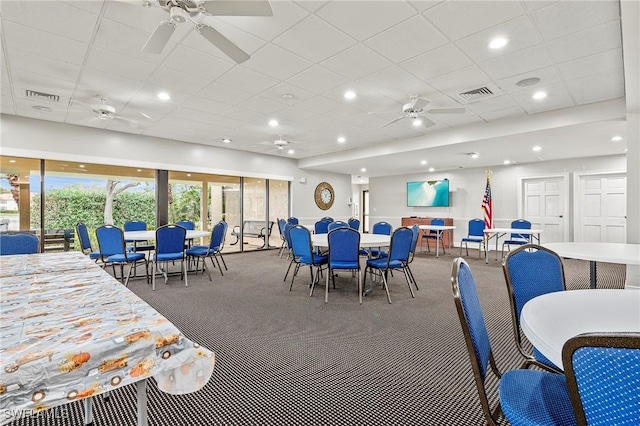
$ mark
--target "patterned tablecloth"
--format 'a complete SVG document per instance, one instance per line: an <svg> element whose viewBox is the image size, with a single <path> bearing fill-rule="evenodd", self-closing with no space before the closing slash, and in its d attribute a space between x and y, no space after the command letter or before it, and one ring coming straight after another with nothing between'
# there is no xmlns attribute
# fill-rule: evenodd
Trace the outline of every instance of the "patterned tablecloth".
<svg viewBox="0 0 640 426"><path fill-rule="evenodd" d="M0 425L18 417L112 390L154 376L160 389L171 394L189 393L202 388L210 378L215 364L215 353L189 340L171 323L145 302L79 252L8 256L0 256L0 402Z"/></svg>

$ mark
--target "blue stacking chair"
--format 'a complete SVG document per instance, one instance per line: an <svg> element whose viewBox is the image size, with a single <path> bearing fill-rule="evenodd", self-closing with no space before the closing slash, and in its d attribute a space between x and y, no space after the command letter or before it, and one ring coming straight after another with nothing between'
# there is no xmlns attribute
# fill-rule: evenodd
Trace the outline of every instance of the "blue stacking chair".
<svg viewBox="0 0 640 426"><path fill-rule="evenodd" d="M185 247L186 228L173 224L162 226L156 229L156 249L152 257L153 263L153 270L152 287L155 291L155 282L158 263L165 263L164 273L165 285L168 280L168 262L179 260L181 263L181 277L185 282L185 286L188 286L187 272L186 267L184 247Z"/></svg>
<svg viewBox="0 0 640 426"><path fill-rule="evenodd" d="M503 242L502 247L501 256L504 257L504 251L506 245L509 251L511 245L516 245L521 246L530 243L531 239L529 233L511 233L510 238ZM523 219L519 219L511 222L511 229L521 229L526 230L531 229L531 222Z"/></svg>
<svg viewBox="0 0 640 426"><path fill-rule="evenodd" d="M28 233L18 233L14 234L0 234L0 255L34 254L39 252L39 239L35 235Z"/></svg>
<svg viewBox="0 0 640 426"><path fill-rule="evenodd" d="M436 244L440 244L442 248L443 254L447 254L446 253L442 239L443 233L436 230L429 230L429 232L422 235L422 241L427 240L427 251L430 252L429 240L435 240ZM436 218L431 220L431 225L440 226L444 226L445 222L444 219Z"/></svg>
<svg viewBox="0 0 640 426"><path fill-rule="evenodd" d="M640 424L640 335L636 333L617 334L589 333L570 338L563 346L562 358L571 399L578 426L612 425L621 426L636 426Z"/></svg>
<svg viewBox="0 0 640 426"><path fill-rule="evenodd" d="M398 270L402 270L410 290L412 297L415 297L411 284L411 279L407 271L413 236L413 231L409 228L403 227L395 230L391 237L389 252L387 256L367 260L366 267L364 273L364 280L366 283L367 270L377 270L382 280L384 288L386 292L389 304L391 302L388 287L388 275L389 271Z"/></svg>
<svg viewBox="0 0 640 426"><path fill-rule="evenodd" d="M292 245L292 258L283 281L286 281L289 272L292 265L296 264L293 274L290 287L291 292L294 280L301 266L309 266L311 277L311 282L314 283L318 282L322 267L327 264L328 258L326 255L321 255L314 252L312 244L310 231L306 228L300 225L296 225L289 230L290 238ZM314 277L314 266L316 269L316 274Z"/></svg>
<svg viewBox="0 0 640 426"><path fill-rule="evenodd" d="M468 249L468 243L478 243L479 257L481 257L483 247L486 252L484 233L485 224L483 220L478 218L469 220L468 225L468 235L461 240L460 247L460 255L462 255L462 247L464 243L466 251L466 255L469 256Z"/></svg>
<svg viewBox="0 0 640 426"><path fill-rule="evenodd" d="M277 220L279 233L282 243L278 252L278 256L281 257L286 247L286 239L284 234L284 230L286 223L287 223L285 219L281 218Z"/></svg>
<svg viewBox="0 0 640 426"><path fill-rule="evenodd" d="M78 234L78 238L80 242L80 246L82 253L88 255L90 259L97 261L101 258L99 251L94 251L92 247L90 238L86 224L79 222L76 226L76 233Z"/></svg>
<svg viewBox="0 0 640 426"><path fill-rule="evenodd" d="M199 260L202 259L203 263L203 273L205 269L211 282L212 280L208 267L206 265L206 259L210 258L212 264L215 269L216 263L221 275L224 275L218 256L222 259L226 271L227 267L222 256L222 251L227 230L227 223L224 221L220 221L213 227L209 245L197 245L186 250L186 256L197 259L196 270L199 268Z"/></svg>
<svg viewBox="0 0 640 426"><path fill-rule="evenodd" d="M461 258L456 258L453 262L451 281L454 300L463 332L483 412L488 425L497 426L500 409L504 413L504 417L514 426L527 425L552 426L557 425L574 426L576 423L566 381L563 375L528 369L511 370L503 374L499 371L495 362L474 279L467 263ZM487 391L486 380L489 369L499 380L499 404L492 408Z"/></svg>
<svg viewBox="0 0 640 426"><path fill-rule="evenodd" d="M334 221L330 221L322 219L318 221L317 221L314 226L314 232L317 234L324 234L328 233L328 225Z"/></svg>
<svg viewBox="0 0 640 426"><path fill-rule="evenodd" d="M111 225L104 225L96 229L96 236L98 241L100 256L103 268L109 265L111 265L116 276L115 269L116 264L120 266L120 275L122 280L124 276L124 265L129 265L129 267L124 285L127 286L134 266L140 263L145 263L145 275L148 283L149 276L148 263L144 253L135 252L131 252L127 249L123 231L119 228Z"/></svg>
<svg viewBox="0 0 640 426"><path fill-rule="evenodd" d="M393 227L389 222L381 221L374 224L372 228L372 233L374 234L387 235L391 235L393 231ZM373 248L375 249L367 250L362 249L359 254L366 255L371 258L376 257L383 257L388 254L383 250Z"/></svg>
<svg viewBox="0 0 640 426"><path fill-rule="evenodd" d="M330 222L327 227L328 231L329 232L334 229L341 227L350 227L348 223L343 221L332 221L334 222Z"/></svg>
<svg viewBox="0 0 640 426"><path fill-rule="evenodd" d="M335 220L331 217L327 216L320 219L321 220L331 222L332 222Z"/></svg>
<svg viewBox="0 0 640 426"><path fill-rule="evenodd" d="M328 245L329 249L328 268L326 279L325 296L325 303L328 303L329 281L330 276L335 289L335 280L333 275L335 270L344 270L357 271L359 302L362 305L362 289L361 270L359 262L359 254L360 236L359 232L349 227L340 227L333 230L328 233ZM314 284L313 283L311 293L312 296Z"/></svg>
<svg viewBox="0 0 640 426"><path fill-rule="evenodd" d="M287 252L287 259L286 257L287 261L292 254L292 243L290 237L290 229L291 229L297 225L290 223L286 222L284 229L284 234L286 242Z"/></svg>
<svg viewBox="0 0 640 426"><path fill-rule="evenodd" d="M299 222L298 218L292 216L287 219L287 223L290 223L298 226Z"/></svg>
<svg viewBox="0 0 640 426"><path fill-rule="evenodd" d="M347 222L350 227L358 231L359 231L360 225L360 220L359 220L355 218L349 218Z"/></svg>
<svg viewBox="0 0 640 426"><path fill-rule="evenodd" d="M177 221L175 224L184 228L187 230L195 230L195 224L193 221L187 220L183 220L181 221ZM191 247L193 243L193 238L188 238L190 239L186 239L185 248L189 248Z"/></svg>
<svg viewBox="0 0 640 426"><path fill-rule="evenodd" d="M147 231L147 223L143 221L136 220L132 220L124 223L123 228L125 232L130 231ZM126 243L134 243L135 251L150 251L155 249L155 246L147 241L142 241L126 240Z"/></svg>
<svg viewBox="0 0 640 426"><path fill-rule="evenodd" d="M414 258L417 245L417 241L419 237L420 233L419 224L415 224L411 227L412 233L411 249L410 251L409 258L406 263L406 269L412 282L417 290L419 290L417 283L413 274L410 268L410 264L412 263Z"/></svg>
<svg viewBox="0 0 640 426"><path fill-rule="evenodd" d="M535 348L529 350L525 346L520 324L520 315L525 303L533 298L543 294L565 290L566 286L563 265L560 257L554 252L544 247L533 244L528 244L508 253L502 265L509 296L513 328L517 349L525 358L521 368L527 368L534 365L552 372L561 372L561 368L556 366Z"/></svg>

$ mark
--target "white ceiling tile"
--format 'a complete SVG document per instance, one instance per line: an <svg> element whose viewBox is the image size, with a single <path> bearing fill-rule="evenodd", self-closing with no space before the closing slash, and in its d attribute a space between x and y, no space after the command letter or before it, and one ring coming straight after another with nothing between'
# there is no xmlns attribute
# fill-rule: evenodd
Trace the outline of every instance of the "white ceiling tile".
<svg viewBox="0 0 640 426"><path fill-rule="evenodd" d="M156 64L133 58L127 56L119 53L95 47L90 50L86 66L90 68L116 75L141 81L146 80L152 73L157 66Z"/></svg>
<svg viewBox="0 0 640 426"><path fill-rule="evenodd" d="M139 29L145 32L149 35L154 31L160 22L169 20L169 14L165 11L157 7L144 7L142 1L136 4L130 2L114 1L108 1L105 13L105 18L111 20L124 24L130 27ZM189 25L185 23L184 25L178 25L175 32L172 36L172 40L177 41L184 36L188 29Z"/></svg>
<svg viewBox="0 0 640 426"><path fill-rule="evenodd" d="M318 65L316 65L307 69L287 80L288 83L302 88L317 94L319 94L332 89L346 83L350 80L343 76Z"/></svg>
<svg viewBox="0 0 640 426"><path fill-rule="evenodd" d="M356 42L351 38L314 16L310 16L284 33L273 41L274 44L309 60L316 63L326 59L333 55L353 46Z"/></svg>
<svg viewBox="0 0 640 426"><path fill-rule="evenodd" d="M590 91L584 91L576 92L573 96L578 105L602 101L624 97L625 95L625 85L619 85L617 86L611 86L595 87Z"/></svg>
<svg viewBox="0 0 640 426"><path fill-rule="evenodd" d="M494 81L504 93L513 93L525 90L531 90L532 86L518 86L517 83L525 79L532 78L539 78L541 83L546 84L550 84L560 82L562 78L555 65L547 67L508 77Z"/></svg>
<svg viewBox="0 0 640 426"><path fill-rule="evenodd" d="M523 0L522 2L527 9L527 10L531 11L539 9L550 5L560 0Z"/></svg>
<svg viewBox="0 0 640 426"><path fill-rule="evenodd" d="M181 108L191 109L200 111L209 114L217 114L227 110L232 107L231 105L210 99L194 96L192 96L182 103Z"/></svg>
<svg viewBox="0 0 640 426"><path fill-rule="evenodd" d="M510 96L529 114L553 110L556 109L570 107L575 105L563 84L552 84L548 85L540 84L530 91L515 93ZM537 100L532 98L533 93L539 91L545 91L548 95L545 99Z"/></svg>
<svg viewBox="0 0 640 426"><path fill-rule="evenodd" d="M341 107L343 106L339 103L322 96L316 96L312 98L299 103L297 106L303 109L317 113L322 114Z"/></svg>
<svg viewBox="0 0 640 426"><path fill-rule="evenodd" d="M245 102L239 104L239 107L249 111L261 113L261 116L272 114L287 107L286 105L271 98L260 96L256 96L251 98ZM247 120L252 120L248 117L246 117Z"/></svg>
<svg viewBox="0 0 640 426"><path fill-rule="evenodd" d="M618 48L615 49L599 53L559 64L558 67L563 76L567 79L572 79L587 75L620 68L622 67L622 50Z"/></svg>
<svg viewBox="0 0 640 426"><path fill-rule="evenodd" d="M234 66L231 62L222 60L191 48L179 46L169 56L162 65L181 72L184 76L196 76L204 79L210 81L214 80L223 74Z"/></svg>
<svg viewBox="0 0 640 426"><path fill-rule="evenodd" d="M471 65L472 61L465 55L453 44L448 44L414 58L408 60L401 63L400 66L420 79L427 80Z"/></svg>
<svg viewBox="0 0 640 426"><path fill-rule="evenodd" d="M422 80L418 79L408 72L397 66L392 66L370 75L364 77L357 82L360 84L365 85L373 91L382 95L398 100L404 100L410 94L418 94L424 96L431 96L436 90Z"/></svg>
<svg viewBox="0 0 640 426"><path fill-rule="evenodd" d="M486 1L449 1L426 10L423 14L441 31L452 40L456 40L504 22L526 13L520 2L510 1L484 2Z"/></svg>
<svg viewBox="0 0 640 426"><path fill-rule="evenodd" d="M450 127L464 126L465 125L482 123L486 122L482 118L476 115L467 112L466 114L452 114L432 115L428 115L430 119Z"/></svg>
<svg viewBox="0 0 640 426"><path fill-rule="evenodd" d="M43 105L52 106L52 108L58 108L62 109L66 107L75 87L75 82L70 82L47 77L40 74L31 73L25 70L12 74L12 79L15 98L26 98L25 90L31 90L59 96L60 98L59 103L50 105L45 100L39 100Z"/></svg>
<svg viewBox="0 0 640 426"><path fill-rule="evenodd" d="M3 20L14 22L52 34L85 43L91 38L99 15L76 8L64 3L49 1L2 1L2 16Z"/></svg>
<svg viewBox="0 0 640 426"><path fill-rule="evenodd" d="M352 79L357 79L380 70L393 64L370 49L362 45L358 45L338 54L331 58L322 62L323 66L329 69Z"/></svg>
<svg viewBox="0 0 640 426"><path fill-rule="evenodd" d="M94 1L74 0L69 1L61 1L66 4L95 14L100 14L101 10L104 3L101 1Z"/></svg>
<svg viewBox="0 0 640 426"><path fill-rule="evenodd" d="M476 66L471 66L430 80L430 84L436 89L444 93L453 95L484 86L485 85L490 82L489 77Z"/></svg>
<svg viewBox="0 0 640 426"><path fill-rule="evenodd" d="M267 17L251 17L247 16L237 17L218 17L216 18L245 31L266 41L271 41L289 29L309 15L308 11L294 3L286 1L270 1L273 12L273 16Z"/></svg>
<svg viewBox="0 0 640 426"><path fill-rule="evenodd" d="M14 115L16 110L14 104L13 100L11 96L5 96L4 93L1 97L0 109L0 113Z"/></svg>
<svg viewBox="0 0 640 426"><path fill-rule="evenodd" d="M243 63L243 67L250 69L280 80L285 80L290 77L313 65L313 63L295 54L289 52L279 47L272 45L267 45L252 55L250 59Z"/></svg>
<svg viewBox="0 0 640 426"><path fill-rule="evenodd" d="M521 116L525 115L527 113L519 106L512 107L501 110L487 112L480 114L479 113L480 117L489 122L505 118L509 118Z"/></svg>
<svg viewBox="0 0 640 426"><path fill-rule="evenodd" d="M480 101L467 104L465 106L467 109L477 114L481 115L485 113L499 110L503 110L509 108L517 106L516 102L508 95L504 95Z"/></svg>
<svg viewBox="0 0 640 426"><path fill-rule="evenodd" d="M293 2L301 7L302 7L311 12L315 12L316 11L320 8L330 3L330 1L326 1L306 0L297 0Z"/></svg>
<svg viewBox="0 0 640 426"><path fill-rule="evenodd" d="M211 118L207 124L210 126L220 126L231 129L240 127L245 123L241 120L240 120L225 116L221 115L216 115Z"/></svg>
<svg viewBox="0 0 640 426"><path fill-rule="evenodd" d="M247 100L253 96L251 93L245 90L240 90L220 83L214 82L202 90L198 93L198 97L214 100L214 101L230 105L236 105ZM246 89L250 91L250 88Z"/></svg>
<svg viewBox="0 0 640 426"><path fill-rule="evenodd" d="M319 10L316 15L324 19L331 24L341 29L357 40L362 41L390 27L407 19L416 14L415 10L404 2L390 1L383 1L370 3L358 1L334 1ZM366 15L366 19L362 18Z"/></svg>
<svg viewBox="0 0 640 426"><path fill-rule="evenodd" d="M553 61L545 46L541 44L506 55L491 59L480 64L480 66L493 80L497 80L553 65Z"/></svg>
<svg viewBox="0 0 640 426"><path fill-rule="evenodd" d="M316 115L312 112L301 108L297 106L288 107L278 111L277 114L278 119L291 121L292 122L298 122L309 119Z"/></svg>
<svg viewBox="0 0 640 426"><path fill-rule="evenodd" d="M542 43L542 38L531 21L527 16L522 16L506 22L499 24L491 28L461 39L455 42L458 47L474 61L481 62L496 57L501 56L526 48ZM509 44L500 49L492 49L488 47L490 41L498 37L503 37L509 40Z"/></svg>
<svg viewBox="0 0 640 426"><path fill-rule="evenodd" d="M590 28L609 21L619 19L620 13L619 2L615 1L561 1L535 11L530 14L535 21L538 28L546 40L552 40L579 31Z"/></svg>
<svg viewBox="0 0 640 426"><path fill-rule="evenodd" d="M148 82L158 86L166 90L175 90L190 94L195 94L208 85L212 81L192 75L188 76L181 72L170 68L163 67L158 69L149 77Z"/></svg>
<svg viewBox="0 0 640 426"><path fill-rule="evenodd" d="M216 81L218 82L236 89L248 91L257 94L277 84L278 80L248 69L243 66L237 66L221 77Z"/></svg>
<svg viewBox="0 0 640 426"><path fill-rule="evenodd" d="M303 89L297 86L284 82L265 90L261 95L266 98L268 98L288 106L294 105L306 99L308 99L316 95L315 93ZM291 95L291 98L286 97L283 95Z"/></svg>
<svg viewBox="0 0 640 426"><path fill-rule="evenodd" d="M203 22L212 27L249 55L255 52L266 44L265 41L225 22L218 18L212 17L207 17ZM212 44L197 31L191 31L183 42L183 45L190 47L228 62L235 64L227 55Z"/></svg>
<svg viewBox="0 0 640 426"><path fill-rule="evenodd" d="M347 106L343 106L339 108L326 112L324 115L334 120L343 121L348 121L353 119L361 115L363 111Z"/></svg>
<svg viewBox="0 0 640 426"><path fill-rule="evenodd" d="M13 72L22 71L27 71L36 74L44 75L49 78L53 78L71 82L75 82L80 74L81 66L74 64L27 53L20 50L16 50L10 49L7 56L9 63Z"/></svg>
<svg viewBox="0 0 640 426"><path fill-rule="evenodd" d="M445 0L408 0L408 2L420 11L422 12L444 2Z"/></svg>
<svg viewBox="0 0 640 426"><path fill-rule="evenodd" d="M371 38L364 43L366 45L392 61L397 63L411 58L417 56L422 53L447 44L448 40L428 22L421 16L416 16L389 29Z"/></svg>
<svg viewBox="0 0 640 426"><path fill-rule="evenodd" d="M573 79L568 79L566 82L569 89L572 94L575 93L587 92L602 88L609 86L624 86L624 71L622 67L617 69L609 70L599 73L591 74Z"/></svg>
<svg viewBox="0 0 640 426"><path fill-rule="evenodd" d="M3 32L7 50L20 50L33 55L66 62L77 65L82 64L88 44L79 42L14 23L3 21Z"/></svg>
<svg viewBox="0 0 640 426"><path fill-rule="evenodd" d="M599 26L556 39L548 45L554 59L559 62L564 62L586 56L603 51L610 50L621 46L621 32L619 20L614 20Z"/></svg>

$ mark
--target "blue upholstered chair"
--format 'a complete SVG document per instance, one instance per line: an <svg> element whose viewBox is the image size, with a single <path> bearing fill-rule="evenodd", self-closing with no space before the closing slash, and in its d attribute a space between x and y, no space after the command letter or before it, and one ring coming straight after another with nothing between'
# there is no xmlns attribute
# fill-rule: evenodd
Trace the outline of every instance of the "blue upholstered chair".
<svg viewBox="0 0 640 426"><path fill-rule="evenodd" d="M343 221L333 221L328 224L327 228L329 232L334 229L341 227L350 227L348 223Z"/></svg>
<svg viewBox="0 0 640 426"><path fill-rule="evenodd" d="M484 233L485 224L483 220L478 218L469 220L468 225L468 235L461 240L460 247L460 255L462 255L462 247L464 243L466 251L466 255L469 256L468 249L468 243L478 243L479 257L481 257L483 247L486 251Z"/></svg>
<svg viewBox="0 0 640 426"><path fill-rule="evenodd" d="M314 226L314 230L315 234L324 234L328 233L328 225L334 221L330 221L321 219L321 220L317 221Z"/></svg>
<svg viewBox="0 0 640 426"><path fill-rule="evenodd" d="M159 263L165 263L165 268L163 272L166 285L168 279L168 262L179 260L181 263L181 276L185 282L185 286L188 286L187 271L186 267L184 246L185 248L186 228L173 224L162 226L156 229L156 249L152 257L153 265L153 270L152 287L155 291L155 281Z"/></svg>
<svg viewBox="0 0 640 426"><path fill-rule="evenodd" d="M426 239L426 246L428 251L430 252L430 247L429 240L435 240L436 245L439 244L442 249L444 255L446 253L442 239L443 233L439 231L435 230L430 230L426 233L423 233L422 238L423 243ZM444 219L436 218L431 220L431 225L440 226L446 225Z"/></svg>
<svg viewBox="0 0 640 426"><path fill-rule="evenodd" d="M375 223L372 227L372 234L391 235L393 231L393 226L389 223L384 221L380 221ZM361 250L360 254L368 255L368 257L372 258L379 257L383 257L387 255L386 251L382 250L378 248L373 248L369 250Z"/></svg>
<svg viewBox="0 0 640 426"><path fill-rule="evenodd" d="M348 219L348 221L347 222L350 227L358 231L359 231L360 225L360 220L357 219L352 217L353 218Z"/></svg>
<svg viewBox="0 0 640 426"><path fill-rule="evenodd" d="M521 368L527 368L534 365L552 372L561 372L561 369L541 354L536 348L530 349L525 345L525 339L520 328L520 315L525 303L533 298L543 294L566 290L563 266L561 259L556 253L544 247L532 244L528 244L508 253L503 262L503 270L509 296L513 328L517 349L525 359Z"/></svg>
<svg viewBox="0 0 640 426"><path fill-rule="evenodd" d="M531 242L531 237L530 233L511 233L510 237L507 240L503 241L502 247L501 256L504 257L504 253L505 245L509 251L511 245L515 245L519 246L527 244ZM519 219L511 222L511 229L521 229L526 230L531 229L531 222L523 219Z"/></svg>
<svg viewBox="0 0 640 426"><path fill-rule="evenodd" d="M119 228L111 225L104 225L96 229L96 236L98 241L100 256L103 268L109 265L113 267L115 277L115 266L120 266L120 279L122 280L124 276L124 265L129 265L125 282L123 283L127 286L134 266L139 263L144 263L145 267L145 273L148 283L148 262L144 253L135 252L131 252L127 249L123 231Z"/></svg>
<svg viewBox="0 0 640 426"><path fill-rule="evenodd" d="M184 228L187 230L195 230L195 224L193 221L187 220L183 220L181 221L177 221L175 224ZM191 247L193 243L193 238L189 238L185 240L185 249L189 248Z"/></svg>
<svg viewBox="0 0 640 426"><path fill-rule="evenodd" d="M567 341L563 347L562 356L569 391L578 426L597 426L601 425L634 426L640 425L640 335L636 333L612 334L591 333L577 336Z"/></svg>
<svg viewBox="0 0 640 426"><path fill-rule="evenodd" d="M406 270L412 283L413 283L417 291L418 289L417 283L413 274L410 268L410 264L412 263L414 258L417 245L417 241L419 237L420 233L419 224L415 224L410 228L412 231L412 236L411 247L408 259L406 263Z"/></svg>
<svg viewBox="0 0 640 426"><path fill-rule="evenodd" d="M298 225L299 223L299 219L296 217L292 217L294 216L287 218L287 223L292 223L290 224Z"/></svg>
<svg viewBox="0 0 640 426"><path fill-rule="evenodd" d="M512 426L537 425L552 425L574 426L576 422L564 375L528 369L511 370L503 374L499 370L495 362L474 279L467 263L461 258L455 258L453 264L451 280L454 300L463 332L483 412L488 425L497 426L500 410ZM489 400L489 392L486 386L489 369L499 380L499 405L491 404Z"/></svg>
<svg viewBox="0 0 640 426"><path fill-rule="evenodd" d="M404 274L412 296L415 297L411 284L411 280L407 270L413 237L413 233L411 229L406 227L402 227L395 230L391 236L389 252L387 256L378 258L368 259L366 265L364 273L364 280L366 283L367 270L371 271L376 270L376 275L381 277L383 284L389 303L391 303L388 287L388 275L390 271L397 270L401 270Z"/></svg>
<svg viewBox="0 0 640 426"><path fill-rule="evenodd" d="M289 232L292 228L296 226L297 225L287 222L285 225L284 230L284 234L286 242L287 252L287 261L292 255L292 243L290 237L290 232Z"/></svg>
<svg viewBox="0 0 640 426"><path fill-rule="evenodd" d="M331 217L327 216L322 218L319 220L325 221L332 222L335 220Z"/></svg>
<svg viewBox="0 0 640 426"><path fill-rule="evenodd" d="M325 303L328 303L329 282L329 278L331 278L335 289L335 280L333 275L336 270L342 270L357 271L358 287L359 303L362 304L362 288L361 271L359 261L359 254L360 236L359 232L349 227L340 227L333 230L328 233L328 242L329 252L325 291ZM312 294L315 283L313 283L311 293Z"/></svg>
<svg viewBox="0 0 640 426"><path fill-rule="evenodd" d="M279 235L282 241L281 245L278 252L278 256L281 257L286 247L286 239L284 233L284 229L287 222L285 219L281 218L277 220L278 225Z"/></svg>
<svg viewBox="0 0 640 426"><path fill-rule="evenodd" d="M318 282L322 266L327 264L328 257L325 255L321 255L314 252L312 244L310 231L306 228L300 225L296 225L289 230L290 238L292 245L292 259L283 280L285 282L291 267L295 262L295 267L290 286L291 292L294 280L301 266L309 266L311 277L311 282L314 283ZM316 274L314 277L314 266L316 270Z"/></svg>
<svg viewBox="0 0 640 426"><path fill-rule="evenodd" d="M130 231L147 231L147 223L143 221L136 220L132 220L124 223L123 228L125 232ZM150 251L155 249L155 246L147 241L142 241L126 240L125 243L133 243L135 251Z"/></svg>
<svg viewBox="0 0 640 426"><path fill-rule="evenodd" d="M100 251L94 251L92 247L90 238L86 224L79 222L76 226L76 233L78 234L78 238L80 242L80 246L82 253L88 255L90 259L94 260L97 262L100 258Z"/></svg>
<svg viewBox="0 0 640 426"><path fill-rule="evenodd" d="M5 255L32 254L39 252L39 239L35 235L28 233L19 233L15 234L0 234L0 255L4 256Z"/></svg>
<svg viewBox="0 0 640 426"><path fill-rule="evenodd" d="M186 256L197 259L196 266L196 271L199 267L199 260L202 259L203 263L203 273L205 269L211 282L212 279L209 270L206 264L206 259L210 258L212 264L215 269L216 263L221 275L224 275L218 256L221 258L226 270L227 268L221 253L223 247L227 229L227 223L224 221L220 221L213 227L209 245L196 245L186 250Z"/></svg>

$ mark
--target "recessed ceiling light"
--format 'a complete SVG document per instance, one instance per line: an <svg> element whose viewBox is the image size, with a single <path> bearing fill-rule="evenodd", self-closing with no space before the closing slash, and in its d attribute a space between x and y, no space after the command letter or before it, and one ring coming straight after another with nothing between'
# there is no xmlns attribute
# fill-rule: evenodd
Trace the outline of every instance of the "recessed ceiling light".
<svg viewBox="0 0 640 426"><path fill-rule="evenodd" d="M187 177L191 177L191 174L189 173L188 172Z"/></svg>
<svg viewBox="0 0 640 426"><path fill-rule="evenodd" d="M427 162L426 160L421 160L420 164L424 165L428 163Z"/></svg>
<svg viewBox="0 0 640 426"><path fill-rule="evenodd" d="M9 160L10 163L16 163L16 160Z"/></svg>
<svg viewBox="0 0 640 426"><path fill-rule="evenodd" d="M277 120L273 119L272 118L269 122L269 124L271 127L275 127L279 124Z"/></svg>
<svg viewBox="0 0 640 426"><path fill-rule="evenodd" d="M341 143L345 143L346 142L346 138L341 136L342 137L338 137L337 142Z"/></svg>
<svg viewBox="0 0 640 426"><path fill-rule="evenodd" d="M289 149L288 152L288 154L293 154L296 152L292 149Z"/></svg>
<svg viewBox="0 0 640 426"><path fill-rule="evenodd" d="M536 152L541 151L542 148L539 146L534 146L533 148L532 146L532 151Z"/></svg>
<svg viewBox="0 0 640 426"><path fill-rule="evenodd" d="M622 140L624 138L618 135L617 135L611 138L612 143L613 142L617 142Z"/></svg>
<svg viewBox="0 0 640 426"><path fill-rule="evenodd" d="M166 101L171 99L170 95L167 92L159 92L157 95L158 99Z"/></svg>
<svg viewBox="0 0 640 426"><path fill-rule="evenodd" d="M361 168L361 172L366 172L366 168Z"/></svg>
<svg viewBox="0 0 640 426"><path fill-rule="evenodd" d="M138 172L139 172L143 171L140 169L135 170Z"/></svg>
<svg viewBox="0 0 640 426"><path fill-rule="evenodd" d="M283 99L289 101L287 100L292 100L294 97L294 95L290 93L284 93L282 96Z"/></svg>
<svg viewBox="0 0 640 426"><path fill-rule="evenodd" d="M80 163L79 168L85 168L85 165L81 164Z"/></svg>
<svg viewBox="0 0 640 426"><path fill-rule="evenodd" d="M503 164L507 165L511 164L511 161L509 160L505 160L504 159Z"/></svg>
<svg viewBox="0 0 640 426"><path fill-rule="evenodd" d="M414 127L420 126L422 124L422 120L418 119L414 119L412 123Z"/></svg>
<svg viewBox="0 0 640 426"><path fill-rule="evenodd" d="M498 49L503 47L507 45L508 44L508 40L506 38L502 37L497 37L493 39L492 39L489 44L488 46L492 49Z"/></svg>
<svg viewBox="0 0 640 426"><path fill-rule="evenodd" d="M355 98L356 97L356 93L352 91L348 91L344 93L344 98L350 100Z"/></svg>
<svg viewBox="0 0 640 426"><path fill-rule="evenodd" d="M517 86L524 87L535 85L541 81L541 79L536 77L531 77L533 78L528 78L521 80L516 83Z"/></svg>
<svg viewBox="0 0 640 426"><path fill-rule="evenodd" d="M472 152L468 154L471 158L476 159L479 157L479 153L475 152Z"/></svg>
<svg viewBox="0 0 640 426"><path fill-rule="evenodd" d="M223 141L221 142L226 143L231 143L231 139L225 138L221 140Z"/></svg>
<svg viewBox="0 0 640 426"><path fill-rule="evenodd" d="M428 170L430 171L428 172L433 172L435 169L432 167L431 166Z"/></svg>
<svg viewBox="0 0 640 426"><path fill-rule="evenodd" d="M533 99L539 100L543 99L547 97L547 93L543 91L539 91L535 93L534 92L533 97L532 95Z"/></svg>

